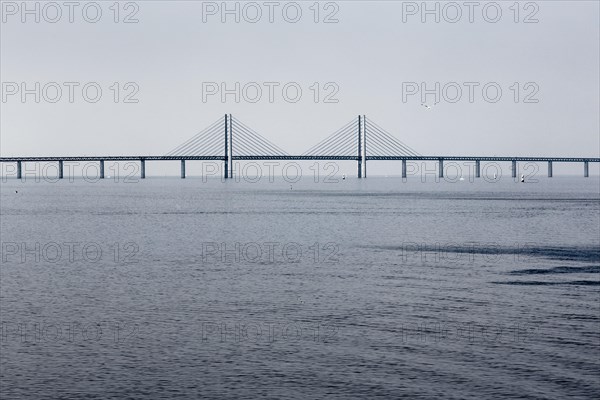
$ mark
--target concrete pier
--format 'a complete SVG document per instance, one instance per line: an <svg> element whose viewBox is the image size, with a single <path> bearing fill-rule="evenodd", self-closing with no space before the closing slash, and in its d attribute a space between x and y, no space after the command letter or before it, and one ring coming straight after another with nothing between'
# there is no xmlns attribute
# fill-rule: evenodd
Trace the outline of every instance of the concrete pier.
<svg viewBox="0 0 600 400"><path fill-rule="evenodd" d="M145 179L146 176L145 171L145 159L141 159L140 162L140 173L141 179Z"/></svg>
<svg viewBox="0 0 600 400"><path fill-rule="evenodd" d="M444 160L440 158L439 161L439 178L443 178L444 176L444 167L443 162Z"/></svg>
<svg viewBox="0 0 600 400"><path fill-rule="evenodd" d="M406 160L402 160L402 178L407 178L407 162Z"/></svg>
<svg viewBox="0 0 600 400"><path fill-rule="evenodd" d="M548 161L548 176L550 179L553 175L553 166L552 161Z"/></svg>
<svg viewBox="0 0 600 400"><path fill-rule="evenodd" d="M63 179L64 178L63 161L61 160L59 160L58 165L58 177L59 179Z"/></svg>
<svg viewBox="0 0 600 400"><path fill-rule="evenodd" d="M101 160L99 161L100 165L100 179L104 179L105 177L105 169L104 160Z"/></svg>
<svg viewBox="0 0 600 400"><path fill-rule="evenodd" d="M584 161L584 177L589 177L589 163L588 161Z"/></svg>
<svg viewBox="0 0 600 400"><path fill-rule="evenodd" d="M512 178L516 178L517 176L517 162L516 160L512 160Z"/></svg>
<svg viewBox="0 0 600 400"><path fill-rule="evenodd" d="M185 164L185 160L181 160L181 178L184 179L185 179L186 175Z"/></svg>
<svg viewBox="0 0 600 400"><path fill-rule="evenodd" d="M480 160L476 160L475 163L475 177L480 179L481 175Z"/></svg>
<svg viewBox="0 0 600 400"><path fill-rule="evenodd" d="M22 179L22 161L17 161L17 179Z"/></svg>

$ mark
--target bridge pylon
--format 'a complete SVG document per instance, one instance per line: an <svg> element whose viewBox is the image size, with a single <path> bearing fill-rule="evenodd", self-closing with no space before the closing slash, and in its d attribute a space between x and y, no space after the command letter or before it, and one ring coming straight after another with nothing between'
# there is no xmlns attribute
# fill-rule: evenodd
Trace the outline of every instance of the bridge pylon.
<svg viewBox="0 0 600 400"><path fill-rule="evenodd" d="M366 115L363 115L362 118L362 169L363 177L366 178L367 176L367 132Z"/></svg>
<svg viewBox="0 0 600 400"><path fill-rule="evenodd" d="M225 114L224 117L224 179L233 178L233 163L231 158L232 154L232 121L231 114Z"/></svg>
<svg viewBox="0 0 600 400"><path fill-rule="evenodd" d="M362 118L359 114L358 119L358 142L357 146L358 150L357 158L358 156L357 162L358 178L362 178L362 134L361 136L362 130Z"/></svg>
<svg viewBox="0 0 600 400"><path fill-rule="evenodd" d="M367 149L366 144L366 115L358 115L358 144L357 148L358 150L357 158L358 156L358 178L367 178L367 168L366 164L367 160L366 153Z"/></svg>

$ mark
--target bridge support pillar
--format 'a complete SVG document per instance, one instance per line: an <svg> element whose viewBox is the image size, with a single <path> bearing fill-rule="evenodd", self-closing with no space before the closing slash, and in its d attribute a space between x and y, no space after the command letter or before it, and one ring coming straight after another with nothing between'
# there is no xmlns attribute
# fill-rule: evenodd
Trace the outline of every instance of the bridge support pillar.
<svg viewBox="0 0 600 400"><path fill-rule="evenodd" d="M181 161L181 179L185 179L186 176L185 161L183 158Z"/></svg>
<svg viewBox="0 0 600 400"><path fill-rule="evenodd" d="M228 149L227 156L228 160L227 161L227 165L229 169L228 172L228 176L229 178L233 178L233 172L234 168L233 161L233 125L232 116L233 115L229 114L229 128L228 145L227 143Z"/></svg>
<svg viewBox="0 0 600 400"><path fill-rule="evenodd" d="M227 114L225 114L224 119L224 151L224 179L228 179L229 168L228 147L228 118Z"/></svg>
<svg viewBox="0 0 600 400"><path fill-rule="evenodd" d="M63 167L63 160L59 160L58 163L58 177L59 179L63 179L64 178Z"/></svg>
<svg viewBox="0 0 600 400"><path fill-rule="evenodd" d="M363 115L362 118L363 124L363 128L362 130L363 134L362 136L363 140L362 147L363 155L363 159L362 172L363 178L367 178L367 128L366 115Z"/></svg>
<svg viewBox="0 0 600 400"><path fill-rule="evenodd" d="M141 179L145 179L146 176L145 171L145 159L141 159L140 162L140 175Z"/></svg>
<svg viewBox="0 0 600 400"><path fill-rule="evenodd" d="M548 176L549 178L553 177L553 166L552 161L548 161Z"/></svg>
<svg viewBox="0 0 600 400"><path fill-rule="evenodd" d="M21 161L17 161L17 179L22 179L22 163Z"/></svg>
<svg viewBox="0 0 600 400"><path fill-rule="evenodd" d="M516 178L517 176L517 162L516 160L512 160L512 168L511 166L512 172L512 178Z"/></svg>
<svg viewBox="0 0 600 400"><path fill-rule="evenodd" d="M475 176L476 178L480 178L481 177L481 173L480 160L476 160L475 165Z"/></svg>
<svg viewBox="0 0 600 400"><path fill-rule="evenodd" d="M588 161L584 161L584 177L589 177L589 163Z"/></svg>
<svg viewBox="0 0 600 400"><path fill-rule="evenodd" d="M402 178L406 179L407 177L407 162L404 158L402 161Z"/></svg>
<svg viewBox="0 0 600 400"><path fill-rule="evenodd" d="M439 159L439 178L443 178L444 176L444 170L443 159Z"/></svg>
<svg viewBox="0 0 600 400"><path fill-rule="evenodd" d="M363 158L362 147L362 119L360 115L358 117L358 147L357 145L358 151L358 157L357 164L358 178L362 178L362 165L363 161L362 156Z"/></svg>
<svg viewBox="0 0 600 400"><path fill-rule="evenodd" d="M104 160L100 160L99 162L100 168L100 179L104 179L105 177L105 169Z"/></svg>

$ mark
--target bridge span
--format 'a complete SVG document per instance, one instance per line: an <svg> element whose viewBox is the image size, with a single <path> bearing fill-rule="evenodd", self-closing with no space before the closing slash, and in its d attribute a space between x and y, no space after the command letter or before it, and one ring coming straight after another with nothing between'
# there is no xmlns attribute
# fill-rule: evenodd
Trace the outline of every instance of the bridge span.
<svg viewBox="0 0 600 400"><path fill-rule="evenodd" d="M429 155L421 155L363 115L351 121L323 140L300 155L290 155L255 131L228 114L174 149L165 155L77 156L0 157L0 163L16 163L16 178L22 179L23 164L33 162L58 162L58 179L64 178L64 162L93 161L99 162L101 180L105 177L104 166L105 161L140 161L140 177L144 180L146 161L181 161L181 178L185 178L186 174L185 168L186 162L195 160L220 161L224 163L224 178L233 178L233 161L283 160L288 161L316 160L335 161L357 161L357 178L367 178L367 161L402 161L402 177L407 178L407 161L437 161L439 165L439 176L444 177L444 161L470 161L475 163L475 178L481 177L481 162L511 162L512 178L517 176L517 162L546 162L548 166L548 177L553 177L553 163L583 163L584 177L589 177L589 163L600 163L600 157L483 156Z"/></svg>

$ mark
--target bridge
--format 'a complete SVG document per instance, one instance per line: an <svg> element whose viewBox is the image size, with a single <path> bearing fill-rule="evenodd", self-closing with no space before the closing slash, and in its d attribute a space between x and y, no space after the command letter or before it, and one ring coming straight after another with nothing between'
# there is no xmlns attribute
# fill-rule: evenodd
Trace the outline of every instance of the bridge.
<svg viewBox="0 0 600 400"><path fill-rule="evenodd" d="M145 167L147 161L181 161L181 179L186 177L186 160L200 160L223 161L224 178L233 178L233 161L266 160L324 160L333 161L340 160L357 161L357 178L367 178L367 161L388 160L402 161L402 177L407 178L407 161L438 161L439 178L444 178L444 161L471 161L475 163L475 178L481 178L481 162L511 162L512 170L512 177L516 179L518 162L548 162L548 177L553 177L553 162L583 163L585 177L589 177L589 162L600 163L600 158L582 157L537 157L483 156L421 155L377 124L363 115L350 121L318 143L299 155L291 155L230 114L226 114L186 141L164 155L106 156L22 157L0 157L0 163L16 163L17 179L22 179L22 171L24 162L58 162L58 179L64 179L63 162L94 161L99 162L101 179L105 178L104 165L105 161L140 161L140 178L146 178Z"/></svg>

